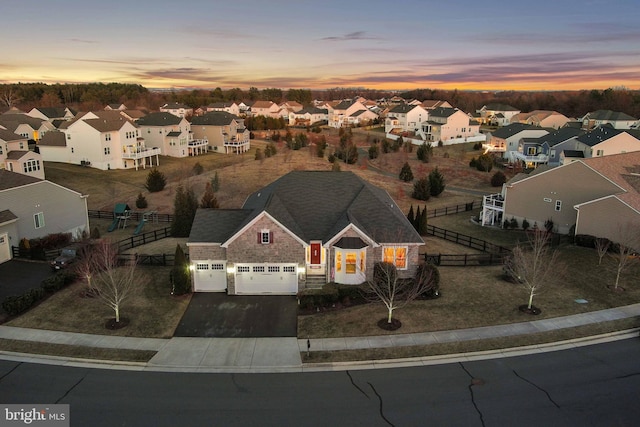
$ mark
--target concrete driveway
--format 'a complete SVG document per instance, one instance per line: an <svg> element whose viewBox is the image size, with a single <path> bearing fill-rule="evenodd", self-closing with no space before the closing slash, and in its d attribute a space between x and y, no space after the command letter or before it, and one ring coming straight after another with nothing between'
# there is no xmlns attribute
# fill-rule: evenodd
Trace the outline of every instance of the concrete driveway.
<svg viewBox="0 0 640 427"><path fill-rule="evenodd" d="M228 295L221 293L195 293L174 334L175 337L221 337L230 338L293 337L297 336L297 304L295 296L250 296Z"/></svg>
<svg viewBox="0 0 640 427"><path fill-rule="evenodd" d="M0 264L0 304L7 296L16 295L20 295L29 289L39 287L42 280L48 277L52 274L52 270L47 262L37 262L12 259L4 263ZM4 313L4 310L0 307L0 313Z"/></svg>

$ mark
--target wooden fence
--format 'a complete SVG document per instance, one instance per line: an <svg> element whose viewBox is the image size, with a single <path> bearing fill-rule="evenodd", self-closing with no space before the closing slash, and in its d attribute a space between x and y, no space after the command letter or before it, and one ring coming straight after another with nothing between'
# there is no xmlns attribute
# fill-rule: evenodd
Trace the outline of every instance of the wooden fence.
<svg viewBox="0 0 640 427"><path fill-rule="evenodd" d="M461 204L453 206L444 207L431 210L427 210L427 218L434 218L434 217L450 215L473 210L476 203L481 203L478 201L473 201Z"/></svg>
<svg viewBox="0 0 640 427"><path fill-rule="evenodd" d="M89 218L106 219L114 219L114 212L112 211L88 210L88 214ZM173 220L174 215L170 214L158 213L154 215L153 221L162 222L168 223ZM132 211L129 218L133 221L141 221L145 212L136 212ZM151 221L151 218L146 218L150 221Z"/></svg>
<svg viewBox="0 0 640 427"><path fill-rule="evenodd" d="M427 225L427 233L433 236L465 246L488 253L501 254L510 253L511 251L504 247L477 238L441 228L430 225Z"/></svg>
<svg viewBox="0 0 640 427"><path fill-rule="evenodd" d="M30 249L26 249L14 246L12 246L12 258L18 258L51 261L58 257L60 253L60 249L38 250L33 251Z"/></svg>
<svg viewBox="0 0 640 427"><path fill-rule="evenodd" d="M157 254L153 255L145 254L120 254L118 257L119 261L123 263L128 263L135 262L139 265L158 266L174 266L175 256L174 254ZM188 259L187 254L184 256Z"/></svg>
<svg viewBox="0 0 640 427"><path fill-rule="evenodd" d="M481 254L424 254L424 258L425 262L440 266L478 266L503 265L505 257L509 254L503 253L504 254L490 253L483 253Z"/></svg>
<svg viewBox="0 0 640 427"><path fill-rule="evenodd" d="M171 237L171 227L165 227L165 228L157 230L150 231L142 234L132 236L128 238L121 240L117 242L118 247L118 251L120 252L139 246L159 240L164 238Z"/></svg>

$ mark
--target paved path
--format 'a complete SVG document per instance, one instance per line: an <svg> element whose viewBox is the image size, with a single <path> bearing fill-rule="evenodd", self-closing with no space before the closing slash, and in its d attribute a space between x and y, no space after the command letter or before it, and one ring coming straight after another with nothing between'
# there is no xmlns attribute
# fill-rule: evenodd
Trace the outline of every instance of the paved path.
<svg viewBox="0 0 640 427"><path fill-rule="evenodd" d="M107 336L0 326L0 338L104 348L158 351L148 363L123 363L103 361L78 361L57 357L17 354L0 351L0 358L5 359L60 364L72 366L88 366L110 368L186 372L292 372L354 368L369 368L440 363L448 363L460 359L502 357L506 354L523 354L579 345L576 341L542 345L521 349L501 350L472 355L453 355L417 358L399 361L374 361L330 364L302 365L300 353L307 351L307 340L289 337L275 338L196 338L176 337L169 339L142 338ZM503 325L446 331L378 336L317 339L310 340L312 351L325 351L382 348L495 338L542 332L608 321L640 316L640 304L627 306L563 317ZM621 333L598 336L599 341L627 337L638 332L634 330ZM593 337L578 341L593 343Z"/></svg>

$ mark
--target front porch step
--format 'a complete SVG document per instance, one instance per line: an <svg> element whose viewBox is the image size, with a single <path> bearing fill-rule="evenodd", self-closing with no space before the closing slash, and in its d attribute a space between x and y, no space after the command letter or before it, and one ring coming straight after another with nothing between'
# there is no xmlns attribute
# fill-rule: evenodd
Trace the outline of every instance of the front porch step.
<svg viewBox="0 0 640 427"><path fill-rule="evenodd" d="M308 275L306 279L306 287L307 289L312 288L320 288L326 284L326 279L324 275L320 275L316 276L312 275Z"/></svg>

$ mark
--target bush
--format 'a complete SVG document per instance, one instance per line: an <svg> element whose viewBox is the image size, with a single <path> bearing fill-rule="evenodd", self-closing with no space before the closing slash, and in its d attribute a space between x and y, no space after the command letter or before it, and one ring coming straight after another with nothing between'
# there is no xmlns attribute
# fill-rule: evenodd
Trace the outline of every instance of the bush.
<svg viewBox="0 0 640 427"><path fill-rule="evenodd" d="M574 239L574 243L578 246L586 247L591 248L595 248L596 237L591 235L577 234L579 235L575 235Z"/></svg>
<svg viewBox="0 0 640 427"><path fill-rule="evenodd" d="M375 159L379 157L379 148L378 144L374 144L372 145L371 145L368 151L369 160L370 159Z"/></svg>
<svg viewBox="0 0 640 427"><path fill-rule="evenodd" d="M552 219L550 218L546 220L544 224L544 227L547 232L552 232L554 227L554 223Z"/></svg>
<svg viewBox="0 0 640 427"><path fill-rule="evenodd" d="M62 248L69 245L72 241L72 233L53 233L45 236L40 239L38 244L45 250Z"/></svg>
<svg viewBox="0 0 640 427"><path fill-rule="evenodd" d="M430 191L430 195L436 197L440 195L444 191L445 187L445 180L443 176L439 171L437 167L428 175Z"/></svg>
<svg viewBox="0 0 640 427"><path fill-rule="evenodd" d="M513 229L517 229L519 228L519 224L517 220L513 217L512 218L510 221L510 227Z"/></svg>
<svg viewBox="0 0 640 427"><path fill-rule="evenodd" d="M522 229L526 231L527 230L529 229L530 225L526 218L524 218L522 224Z"/></svg>
<svg viewBox="0 0 640 427"><path fill-rule="evenodd" d="M429 282L428 288L424 293L423 291L422 297L427 298L435 298L439 296L440 274L438 268L434 264L428 263L420 264L417 269L415 279L417 284L422 284L422 282Z"/></svg>
<svg viewBox="0 0 640 427"><path fill-rule="evenodd" d="M405 162L399 174L399 179L405 182L409 182L413 180L414 178L412 171L408 162Z"/></svg>
<svg viewBox="0 0 640 427"><path fill-rule="evenodd" d="M426 201L430 198L431 194L430 189L430 185L428 177L424 177L414 182L414 187L412 195L414 199Z"/></svg>
<svg viewBox="0 0 640 427"><path fill-rule="evenodd" d="M150 192L157 192L161 191L165 188L166 184L166 179L165 175L156 168L152 168L154 169L150 170L147 176L145 188Z"/></svg>
<svg viewBox="0 0 640 427"><path fill-rule="evenodd" d="M477 159L474 157L470 159L469 165L470 167L475 168L477 167Z"/></svg>
<svg viewBox="0 0 640 427"><path fill-rule="evenodd" d="M137 198L135 204L138 209L143 209L147 208L148 204L147 200L146 199L143 195L142 193L139 193Z"/></svg>
<svg viewBox="0 0 640 427"><path fill-rule="evenodd" d="M61 289L67 285L74 282L77 278L77 274L72 271L60 271L55 274L41 281L40 286L42 290L49 293L53 293Z"/></svg>
<svg viewBox="0 0 640 427"><path fill-rule="evenodd" d="M478 158L476 162L476 169L480 171L484 171L489 172L492 170L494 161L493 162L493 157L487 154L483 154L478 157Z"/></svg>
<svg viewBox="0 0 640 427"><path fill-rule="evenodd" d="M364 301L364 289L360 286L340 284L334 284L338 292L338 296L339 300L343 303L347 302L347 300L351 303L355 301Z"/></svg>
<svg viewBox="0 0 640 427"><path fill-rule="evenodd" d="M432 146L430 144L428 145L425 141L418 149L416 153L418 159L425 163L429 162L432 156L433 150Z"/></svg>
<svg viewBox="0 0 640 427"><path fill-rule="evenodd" d="M260 148L257 148L255 154L255 160L263 160L265 156Z"/></svg>
<svg viewBox="0 0 640 427"><path fill-rule="evenodd" d="M494 187L500 187L506 182L506 178L505 174L501 171L497 171L492 175L491 180L491 185Z"/></svg>
<svg viewBox="0 0 640 427"><path fill-rule="evenodd" d="M298 301L300 306L306 309L316 309L329 306L336 303L339 299L339 292L334 284L326 284L320 289L305 289L297 294Z"/></svg>
<svg viewBox="0 0 640 427"><path fill-rule="evenodd" d="M100 233L98 228L97 226L93 228L90 234L90 238L93 239L99 239L100 237Z"/></svg>
<svg viewBox="0 0 640 427"><path fill-rule="evenodd" d="M175 295L183 295L191 292L191 279L189 267L184 252L179 244L177 244L175 252L174 265L170 274L170 282L172 286L171 294Z"/></svg>
<svg viewBox="0 0 640 427"><path fill-rule="evenodd" d="M273 143L268 143L264 150L264 154L267 158L275 155L276 153L277 155L277 150L275 144Z"/></svg>
<svg viewBox="0 0 640 427"><path fill-rule="evenodd" d="M204 167L198 162L196 162L193 167L192 170L194 175L199 175L203 173L204 171Z"/></svg>
<svg viewBox="0 0 640 427"><path fill-rule="evenodd" d="M18 296L9 296L4 299L2 303L2 308L11 316L19 314L29 309L38 301L44 297L45 291L41 288L33 288Z"/></svg>

